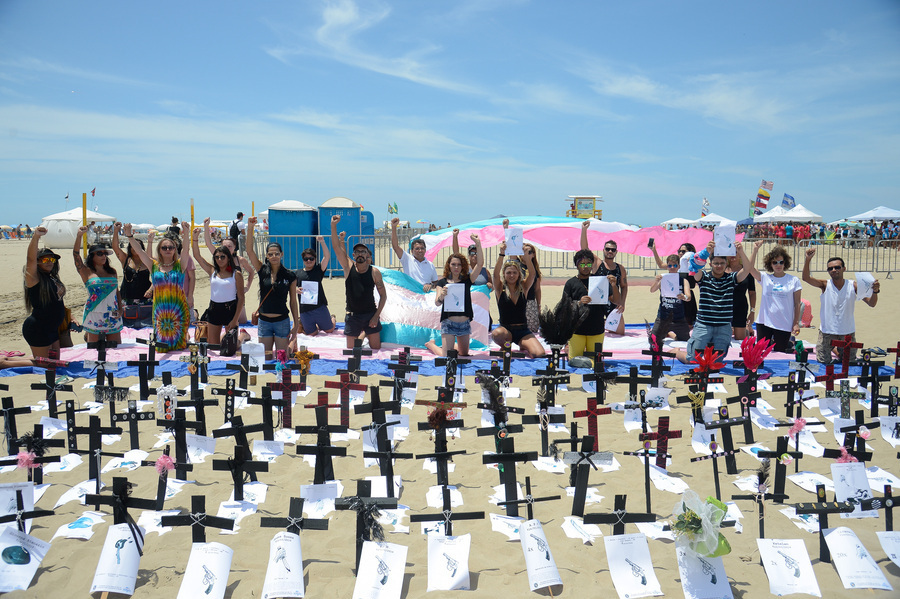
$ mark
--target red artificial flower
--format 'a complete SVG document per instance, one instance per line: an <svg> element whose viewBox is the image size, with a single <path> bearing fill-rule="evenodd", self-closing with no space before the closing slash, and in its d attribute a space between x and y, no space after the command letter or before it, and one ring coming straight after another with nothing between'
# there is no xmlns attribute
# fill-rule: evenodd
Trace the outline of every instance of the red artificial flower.
<svg viewBox="0 0 900 599"><path fill-rule="evenodd" d="M699 350L695 352L693 363L697 363L698 367L692 370L692 372L701 373L720 370L724 367L724 363L717 360L724 357L724 352L716 352L713 347L706 346L701 354Z"/></svg>
<svg viewBox="0 0 900 599"><path fill-rule="evenodd" d="M774 348L774 342L763 338L761 339L754 336L747 336L741 343L741 351L743 360L745 367L751 371L755 372L763 362L763 361Z"/></svg>

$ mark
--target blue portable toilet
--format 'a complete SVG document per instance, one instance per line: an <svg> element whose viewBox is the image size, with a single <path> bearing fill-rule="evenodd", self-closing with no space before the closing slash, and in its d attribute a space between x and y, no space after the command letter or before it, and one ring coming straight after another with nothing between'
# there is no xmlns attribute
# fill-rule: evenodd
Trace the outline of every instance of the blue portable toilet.
<svg viewBox="0 0 900 599"><path fill-rule="evenodd" d="M371 212L363 211L362 206L347 198L341 197L334 197L323 203L318 209L319 229L326 238L330 237L332 215L339 215L341 220L337 227L337 231L346 233L345 241L348 253L352 252L352 247L359 243L367 244L374 257L374 218ZM328 270L326 274L330 276L343 276L343 270L337 260L336 255L332 246Z"/></svg>
<svg viewBox="0 0 900 599"><path fill-rule="evenodd" d="M286 200L272 205L268 207L269 240L280 244L284 250L283 263L285 267L294 270L302 267L302 251L309 247L316 247L315 237L318 231L318 221L316 208L295 200ZM259 259L264 260L262 254Z"/></svg>

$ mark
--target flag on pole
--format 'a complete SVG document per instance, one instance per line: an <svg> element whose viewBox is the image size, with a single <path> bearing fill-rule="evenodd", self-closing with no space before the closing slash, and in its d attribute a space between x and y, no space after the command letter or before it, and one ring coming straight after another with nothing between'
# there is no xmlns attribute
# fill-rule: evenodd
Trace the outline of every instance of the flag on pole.
<svg viewBox="0 0 900 599"><path fill-rule="evenodd" d="M394 210L392 205L390 204L392 203L388 203L387 209L389 214L394 214Z"/></svg>
<svg viewBox="0 0 900 599"><path fill-rule="evenodd" d="M93 188L91 192L92 197L94 197L95 196L96 188Z"/></svg>
<svg viewBox="0 0 900 599"><path fill-rule="evenodd" d="M769 191L771 191L773 188L774 183L770 181L762 180L760 187L765 189Z"/></svg>
<svg viewBox="0 0 900 599"><path fill-rule="evenodd" d="M786 193L785 192L782 203L782 206L789 209L794 208L796 204L794 197Z"/></svg>
<svg viewBox="0 0 900 599"><path fill-rule="evenodd" d="M395 214L399 214L399 210L396 201L393 205L393 210Z"/></svg>
<svg viewBox="0 0 900 599"><path fill-rule="evenodd" d="M65 199L67 202L69 198L69 194L68 191L65 197Z"/></svg>
<svg viewBox="0 0 900 599"><path fill-rule="evenodd" d="M701 210L701 218L707 216L709 213L710 205L707 199L707 198L704 197L702 201Z"/></svg>

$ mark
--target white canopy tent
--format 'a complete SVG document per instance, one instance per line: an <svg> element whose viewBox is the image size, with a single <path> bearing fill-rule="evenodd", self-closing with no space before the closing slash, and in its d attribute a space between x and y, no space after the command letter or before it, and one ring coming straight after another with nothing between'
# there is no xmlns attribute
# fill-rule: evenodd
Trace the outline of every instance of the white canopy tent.
<svg viewBox="0 0 900 599"><path fill-rule="evenodd" d="M713 225L723 223L723 222L730 223L737 222L726 218L715 213L711 213L701 218L697 221L702 225Z"/></svg>
<svg viewBox="0 0 900 599"><path fill-rule="evenodd" d="M47 228L48 233L43 238L44 247L55 249L69 249L73 247L78 228L83 225L83 215L81 207L67 211L44 216L40 226ZM86 220L88 224L93 221L97 223L108 222L116 222L114 217L90 210L86 210Z"/></svg>
<svg viewBox="0 0 900 599"><path fill-rule="evenodd" d="M679 217L675 217L661 223L662 226L685 226L696 225L698 221L696 220L691 220Z"/></svg>
<svg viewBox="0 0 900 599"><path fill-rule="evenodd" d="M877 207L864 213L849 217L845 220L854 221L863 221L874 220L878 221L889 220L900 220L900 211L882 206Z"/></svg>
<svg viewBox="0 0 900 599"><path fill-rule="evenodd" d="M784 217L787 211L780 205L768 211L753 217L754 222L776 222L785 220Z"/></svg>
<svg viewBox="0 0 900 599"><path fill-rule="evenodd" d="M783 220L790 222L821 222L822 218L821 215L816 214L806 208L802 204L798 204L793 208L792 208L785 213Z"/></svg>

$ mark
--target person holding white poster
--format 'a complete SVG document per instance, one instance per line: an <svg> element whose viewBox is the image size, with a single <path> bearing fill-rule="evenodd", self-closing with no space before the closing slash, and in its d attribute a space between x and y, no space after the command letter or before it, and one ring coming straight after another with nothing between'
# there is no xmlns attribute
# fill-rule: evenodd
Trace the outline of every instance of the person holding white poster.
<svg viewBox="0 0 900 599"><path fill-rule="evenodd" d="M730 257L736 255L735 244L736 231L734 225L728 225L720 224L714 228L714 238L719 255Z"/></svg>
<svg viewBox="0 0 900 599"><path fill-rule="evenodd" d="M476 247L476 266L470 270L466 257L459 253L450 254L444 265L443 277L435 282L435 304L441 307L441 346L436 345L432 339L425 343L426 347L437 356L445 356L447 351L456 348L460 356L468 356L471 331L471 321L474 317L471 295L471 288L483 268L483 252L479 236L473 233L471 237Z"/></svg>
<svg viewBox="0 0 900 599"><path fill-rule="evenodd" d="M330 259L330 252L324 240L324 236L318 234L316 238L321 251L322 259L318 262L315 248L305 248L301 254L303 266L295 271L299 296L299 316L301 324L301 332L306 335L315 336L321 333L330 333L334 331L336 319L329 311L327 298L321 283L324 278ZM296 351L296 337L291 348ZM310 289L316 289L316 294L311 293Z"/></svg>
<svg viewBox="0 0 900 599"><path fill-rule="evenodd" d="M526 313L527 295L536 275L531 263L531 257L527 253L523 256L528 273L526 277L523 273L522 264L516 261L504 261L506 254L506 243L502 242L493 274L494 292L497 301L500 325L494 329L491 334L493 341L502 347L507 342L513 343L529 353L531 357L539 357L545 354L543 346L528 327Z"/></svg>
<svg viewBox="0 0 900 599"><path fill-rule="evenodd" d="M667 273L657 275L650 288L650 293L660 290L660 300L657 317L652 328L651 334L655 336L657 344L661 344L667 336L679 341L687 341L690 337L690 330L685 314L684 303L690 301L691 297L690 289L687 279L682 279L677 272L679 265L679 258L675 253L666 257Z"/></svg>
<svg viewBox="0 0 900 599"><path fill-rule="evenodd" d="M761 339L768 339L774 342L774 352L792 353L794 349L791 337L799 334L801 314L800 303L802 286L799 279L787 273L791 266L792 260L784 246L778 245L765 255L763 263L767 273L760 273L752 261L744 266L760 284L760 309L756 324L757 336ZM762 245L763 241L757 241L753 249L757 250Z"/></svg>
<svg viewBox="0 0 900 599"><path fill-rule="evenodd" d="M602 256L595 264L595 268L592 274L603 276L612 275L615 279L615 285L610 285L617 287L618 297L610 303L606 311L606 315L614 310L621 314L619 324L613 332L620 335L624 335L625 321L623 317L628 290L627 271L625 267L614 260L618 251L617 244L614 240L609 240L604 243ZM585 221L582 225L580 244L580 249L585 250L589 249L587 234L591 222Z"/></svg>
<svg viewBox="0 0 900 599"><path fill-rule="evenodd" d="M855 323L854 312L857 298L858 286L856 281L850 281L844 278L845 266L843 259L839 257L830 258L826 264L829 277L828 281L814 278L810 272L810 263L817 249L811 247L806 252L802 275L803 281L819 289L821 293L820 324L815 356L820 363L829 364L840 354L832 345L833 341L843 340L848 334L855 343ZM874 279L871 289L871 296L861 300L870 307L876 307L880 290L880 282ZM851 362L856 360L856 349L854 348L850 357Z"/></svg>
<svg viewBox="0 0 900 599"><path fill-rule="evenodd" d="M605 332L604 327L608 304L601 304L593 302L589 292L591 278L602 278L590 276L594 269L595 256L591 250L583 249L575 253L574 260L578 274L567 281L562 292L563 298L579 302L587 307L588 315L575 330L575 334L569 339L568 355L571 364L576 367L592 367L590 359L584 356L584 351L594 351L596 344L603 342ZM615 283L615 278L610 274L607 278L612 301L616 302L619 298L618 289ZM585 361L582 365L581 359Z"/></svg>

